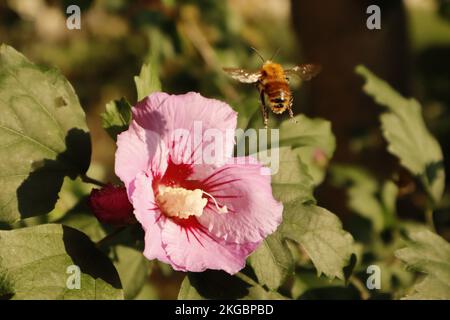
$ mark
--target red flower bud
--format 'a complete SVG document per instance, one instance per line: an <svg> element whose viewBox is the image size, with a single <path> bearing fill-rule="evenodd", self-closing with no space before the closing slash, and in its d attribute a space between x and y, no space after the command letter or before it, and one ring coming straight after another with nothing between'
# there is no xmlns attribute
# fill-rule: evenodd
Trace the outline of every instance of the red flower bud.
<svg viewBox="0 0 450 320"><path fill-rule="evenodd" d="M100 222L113 225L119 226L134 223L135 219L133 212L133 207L128 198L125 187L119 186L115 186L111 184L107 184L106 186L100 189L93 189L89 197L88 204L94 214Z"/></svg>

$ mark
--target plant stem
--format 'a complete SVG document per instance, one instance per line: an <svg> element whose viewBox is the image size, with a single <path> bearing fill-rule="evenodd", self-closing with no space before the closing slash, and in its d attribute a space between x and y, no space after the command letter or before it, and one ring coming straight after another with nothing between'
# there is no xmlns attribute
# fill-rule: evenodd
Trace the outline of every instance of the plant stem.
<svg viewBox="0 0 450 320"><path fill-rule="evenodd" d="M426 222L430 229L434 232L436 232L436 231L434 223L433 214L433 210L429 207L428 207L425 212L425 216Z"/></svg>
<svg viewBox="0 0 450 320"><path fill-rule="evenodd" d="M234 275L248 284L252 286L260 286L259 284L248 276L241 272L239 272Z"/></svg>
<svg viewBox="0 0 450 320"><path fill-rule="evenodd" d="M120 227L116 229L111 233L107 235L96 243L96 247L99 248L100 248L112 240L113 238L126 229L126 226L122 227Z"/></svg>
<svg viewBox="0 0 450 320"><path fill-rule="evenodd" d="M90 177L85 174L84 174L80 176L82 181L86 183L88 183L96 185L102 187L106 186L106 184L96 179Z"/></svg>
<svg viewBox="0 0 450 320"><path fill-rule="evenodd" d="M349 281L358 291L362 300L368 300L370 297L370 293L363 283L362 283L360 279L356 278L355 276L351 276L349 280Z"/></svg>

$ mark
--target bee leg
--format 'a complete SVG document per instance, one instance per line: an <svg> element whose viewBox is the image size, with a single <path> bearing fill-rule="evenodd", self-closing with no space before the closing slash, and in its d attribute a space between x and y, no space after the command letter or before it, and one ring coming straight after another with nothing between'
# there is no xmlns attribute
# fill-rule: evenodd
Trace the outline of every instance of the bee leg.
<svg viewBox="0 0 450 320"><path fill-rule="evenodd" d="M294 116L293 111L291 107L288 107L288 110L290 118L293 118Z"/></svg>
<svg viewBox="0 0 450 320"><path fill-rule="evenodd" d="M268 111L264 101L264 91L260 91L260 98L261 108L264 124L265 129L267 129L268 125Z"/></svg>
<svg viewBox="0 0 450 320"><path fill-rule="evenodd" d="M292 119L294 123L295 123L299 122L295 119L294 118L293 120L294 116L292 108L293 102L293 98L291 98L288 108L289 115L291 119Z"/></svg>

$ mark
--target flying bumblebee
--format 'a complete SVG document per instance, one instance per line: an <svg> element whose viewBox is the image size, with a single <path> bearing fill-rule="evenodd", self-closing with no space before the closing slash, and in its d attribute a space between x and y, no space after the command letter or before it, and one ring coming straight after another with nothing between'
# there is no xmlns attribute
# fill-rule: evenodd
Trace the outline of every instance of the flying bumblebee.
<svg viewBox="0 0 450 320"><path fill-rule="evenodd" d="M293 96L289 86L289 77L293 76L297 76L306 81L310 80L321 71L321 66L314 64L301 64L289 69L284 69L281 65L271 61L273 59L266 60L253 48L263 62L262 67L257 71L251 71L239 68L222 68L227 73L234 79L244 83L256 83L260 96L262 114L265 127L267 128L268 120L268 107L276 114L282 114L287 109L291 118L293 117L292 104L293 106Z"/></svg>

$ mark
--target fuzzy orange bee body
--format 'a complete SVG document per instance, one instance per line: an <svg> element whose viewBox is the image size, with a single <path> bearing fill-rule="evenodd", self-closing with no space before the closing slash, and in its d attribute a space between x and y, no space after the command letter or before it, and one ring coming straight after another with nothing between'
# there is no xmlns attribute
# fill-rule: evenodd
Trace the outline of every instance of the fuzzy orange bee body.
<svg viewBox="0 0 450 320"><path fill-rule="evenodd" d="M276 114L281 114L292 106L292 95L287 78L281 65L267 60L263 65L261 69L261 75L258 84L258 89L260 93L261 99L264 99L264 104L269 107Z"/></svg>
<svg viewBox="0 0 450 320"><path fill-rule="evenodd" d="M267 127L268 121L268 107L276 114L281 114L287 110L291 119L293 116L292 106L293 102L293 96L289 86L289 77L295 75L306 81L309 80L320 72L321 68L319 65L311 64L306 64L298 65L290 69L285 69L280 65L269 60L264 62L260 70L253 72L238 68L224 68L224 71L228 73L231 77L243 83L255 83L260 94L261 108L265 127Z"/></svg>

